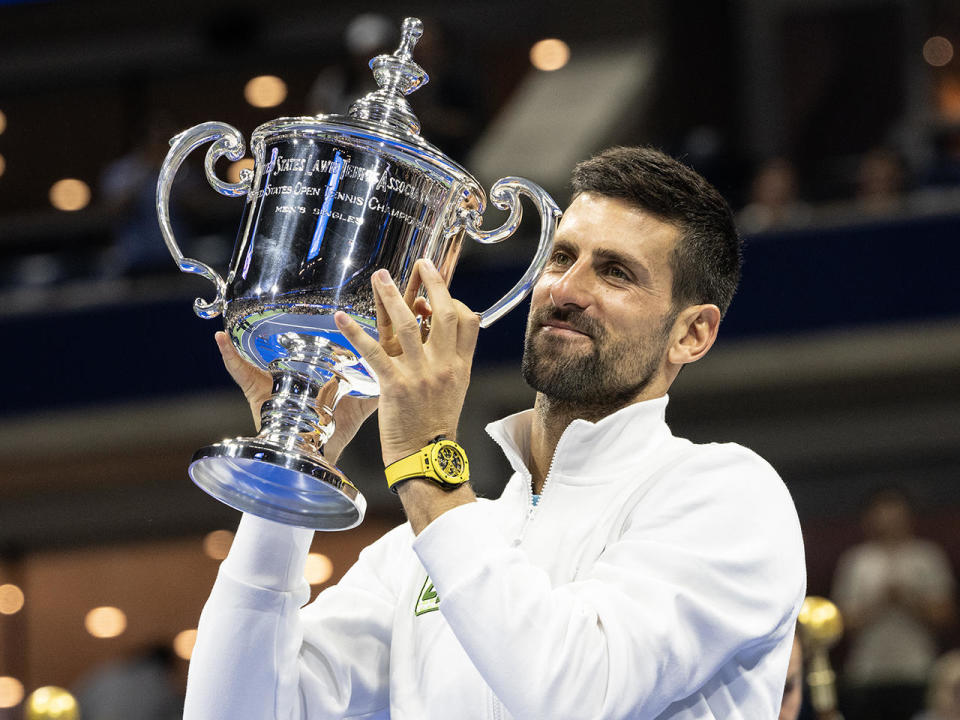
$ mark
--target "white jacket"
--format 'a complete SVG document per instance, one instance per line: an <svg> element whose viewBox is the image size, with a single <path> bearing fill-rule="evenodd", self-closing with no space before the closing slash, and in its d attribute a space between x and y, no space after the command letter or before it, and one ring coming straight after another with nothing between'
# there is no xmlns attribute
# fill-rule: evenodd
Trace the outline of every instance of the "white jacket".
<svg viewBox="0 0 960 720"><path fill-rule="evenodd" d="M401 720L491 718L538 720L641 718L764 720L778 715L796 617L806 589L802 539L792 499L776 472L756 454L734 444L696 445L671 435L664 421L666 397L630 406L594 424L578 419L562 434L539 506L532 507L527 457L531 410L487 427L516 470L501 497L448 510L414 539L408 524L400 526L364 550L343 579L301 610L310 590L301 576L312 533L245 516L202 615L188 686L185 720L284 720L365 717Z"/></svg>

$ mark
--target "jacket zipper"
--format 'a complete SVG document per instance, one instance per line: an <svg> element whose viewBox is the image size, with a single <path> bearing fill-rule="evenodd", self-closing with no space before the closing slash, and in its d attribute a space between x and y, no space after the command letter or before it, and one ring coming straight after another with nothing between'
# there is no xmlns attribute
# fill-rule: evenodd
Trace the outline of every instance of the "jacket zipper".
<svg viewBox="0 0 960 720"><path fill-rule="evenodd" d="M524 538L528 527L533 518L536 509L543 505L547 487L551 479L558 451L555 450L541 489L539 504L535 506L533 502L532 477L531 474L526 485L527 502L528 508L526 516L514 545L520 545ZM492 720L503 720L503 706L491 688L487 687L490 695L492 715ZM568 425L557 442L558 449L570 426Z"/></svg>
<svg viewBox="0 0 960 720"><path fill-rule="evenodd" d="M528 512L517 539L517 544L521 544L537 509L542 507L546 497L546 491L551 479L556 461L557 455L557 450L562 443L564 437L570 429L572 422L563 432L559 439L546 474L540 495L540 499L537 505L533 504L532 478L527 484Z"/></svg>

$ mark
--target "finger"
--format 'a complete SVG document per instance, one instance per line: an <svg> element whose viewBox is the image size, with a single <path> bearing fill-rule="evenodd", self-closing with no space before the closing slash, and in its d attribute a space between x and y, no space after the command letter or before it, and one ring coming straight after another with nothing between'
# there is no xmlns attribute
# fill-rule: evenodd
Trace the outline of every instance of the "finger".
<svg viewBox="0 0 960 720"><path fill-rule="evenodd" d="M404 293L404 300L408 307L412 308L418 296L423 283L420 268L420 261L414 262L414 267Z"/></svg>
<svg viewBox="0 0 960 720"><path fill-rule="evenodd" d="M430 343L443 347L456 341L458 317L457 309L449 293L445 281L433 264L428 260L422 260L417 263L420 268L421 276L433 311L430 326Z"/></svg>
<svg viewBox="0 0 960 720"><path fill-rule="evenodd" d="M406 304L398 289L386 270L382 269L373 274L373 281L378 287L383 304L392 321L396 337L407 359L416 363L423 362L423 346L420 334L420 328L411 310Z"/></svg>
<svg viewBox="0 0 960 720"><path fill-rule="evenodd" d="M458 315L457 338L457 354L464 359L469 359L473 356L480 328L480 317L462 302L455 300Z"/></svg>
<svg viewBox="0 0 960 720"><path fill-rule="evenodd" d="M364 331L360 325L344 312L339 311L334 314L334 321L338 328L352 345L364 358L378 375L382 377L387 376L393 368L390 356L384 348Z"/></svg>
<svg viewBox="0 0 960 720"><path fill-rule="evenodd" d="M383 303L378 287L376 283L372 283L375 305L376 325L379 339L382 344L388 344L393 340L394 334L394 329L392 321Z"/></svg>
<svg viewBox="0 0 960 720"><path fill-rule="evenodd" d="M253 365L242 358L225 332L221 331L214 334L225 367L231 377L240 388L249 402L261 401L270 396L272 388L272 377L270 373Z"/></svg>
<svg viewBox="0 0 960 720"><path fill-rule="evenodd" d="M432 309L426 298L420 296L415 299L412 310L420 319L420 332L422 342L426 342L429 336L431 323Z"/></svg>
<svg viewBox="0 0 960 720"><path fill-rule="evenodd" d="M427 298L420 296L415 299L412 309L413 313L418 316L425 319L432 317L433 312L432 308Z"/></svg>

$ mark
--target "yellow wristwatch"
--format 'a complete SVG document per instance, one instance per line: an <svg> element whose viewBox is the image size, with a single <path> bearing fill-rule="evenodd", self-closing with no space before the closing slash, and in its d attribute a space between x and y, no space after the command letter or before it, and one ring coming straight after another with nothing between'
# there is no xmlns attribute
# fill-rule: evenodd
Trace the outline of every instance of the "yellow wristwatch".
<svg viewBox="0 0 960 720"><path fill-rule="evenodd" d="M417 452L392 463L384 469L389 488L396 494L398 484L406 480L417 478L429 479L446 490L452 490L467 482L469 478L469 466L465 450L456 443L441 436Z"/></svg>

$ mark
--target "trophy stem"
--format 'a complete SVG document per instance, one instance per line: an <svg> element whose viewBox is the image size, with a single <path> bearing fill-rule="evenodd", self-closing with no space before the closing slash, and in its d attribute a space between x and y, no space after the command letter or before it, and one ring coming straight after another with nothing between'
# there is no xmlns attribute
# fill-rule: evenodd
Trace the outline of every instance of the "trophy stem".
<svg viewBox="0 0 960 720"><path fill-rule="evenodd" d="M296 371L279 370L273 372L273 393L270 399L264 403L261 409L261 430L257 438L286 450L296 450L302 452L322 452L322 447L335 431L333 411L346 389L345 384L336 376L321 384Z"/></svg>
<svg viewBox="0 0 960 720"><path fill-rule="evenodd" d="M366 506L365 498L341 471L323 456L323 445L334 433L333 411L340 399L350 392L350 386L341 375L329 371L329 380L319 382L302 372L278 364L272 367L273 395L261 407L261 432L255 437L225 440L197 451L190 467L190 474L195 483L208 493L236 509L282 523L319 530L343 530L356 526L362 520ZM329 370L329 365L318 358L313 360Z"/></svg>

